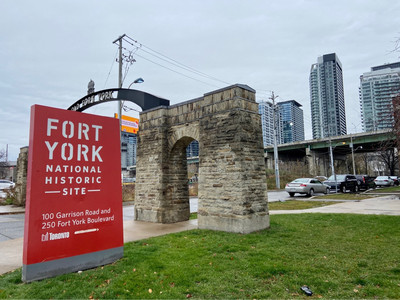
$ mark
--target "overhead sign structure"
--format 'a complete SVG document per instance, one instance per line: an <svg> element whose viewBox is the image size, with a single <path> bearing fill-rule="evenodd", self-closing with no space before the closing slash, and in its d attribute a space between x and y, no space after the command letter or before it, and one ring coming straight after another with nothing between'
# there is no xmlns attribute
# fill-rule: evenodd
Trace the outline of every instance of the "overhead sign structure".
<svg viewBox="0 0 400 300"><path fill-rule="evenodd" d="M121 131L137 134L139 127L139 119L128 116L122 115L121 118ZM115 112L114 117L118 119L118 113L117 115Z"/></svg>
<svg viewBox="0 0 400 300"><path fill-rule="evenodd" d="M121 164L120 151L119 123L117 119L87 114L37 105L31 107L31 120L28 167L26 209L23 254L23 270L22 279L27 282L94 267L113 262L123 256L123 240L122 197L120 177Z"/></svg>
<svg viewBox="0 0 400 300"><path fill-rule="evenodd" d="M95 105L112 101L119 101L123 100L132 102L138 105L143 111L151 109L156 107L163 106L169 106L170 101L153 95L145 92L132 89L114 88L91 93L77 101L68 108L68 110L79 111L83 111Z"/></svg>

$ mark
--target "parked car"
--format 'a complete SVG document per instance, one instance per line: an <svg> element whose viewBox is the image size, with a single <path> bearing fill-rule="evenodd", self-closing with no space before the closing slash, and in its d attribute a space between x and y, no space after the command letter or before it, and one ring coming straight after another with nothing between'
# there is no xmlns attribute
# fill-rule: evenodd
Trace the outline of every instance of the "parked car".
<svg viewBox="0 0 400 300"><path fill-rule="evenodd" d="M376 188L376 183L375 185L374 179L377 177L372 177L368 175L356 175L357 182L359 187L359 190L363 190L374 189Z"/></svg>
<svg viewBox="0 0 400 300"><path fill-rule="evenodd" d="M136 178L124 177L123 178L122 182L125 183L132 183L136 182Z"/></svg>
<svg viewBox="0 0 400 300"><path fill-rule="evenodd" d="M394 181L392 180L390 176L378 176L375 180L374 179L376 186L392 186L394 185Z"/></svg>
<svg viewBox="0 0 400 300"><path fill-rule="evenodd" d="M3 179L0 179L0 190L2 190L9 189L15 187L15 183L11 181Z"/></svg>
<svg viewBox="0 0 400 300"><path fill-rule="evenodd" d="M314 178L322 182L326 181L328 178L325 176L319 175L321 176L315 176Z"/></svg>
<svg viewBox="0 0 400 300"><path fill-rule="evenodd" d="M306 194L313 197L314 193L322 193L326 194L329 193L329 186L324 184L318 180L313 178L298 178L289 183L287 183L285 187L285 191L289 193L290 197L292 197L297 193L302 194Z"/></svg>
<svg viewBox="0 0 400 300"><path fill-rule="evenodd" d="M324 185L325 184L329 186L331 191L336 190L341 192L344 193L348 190L355 192L359 192L359 186L358 186L356 177L353 175L348 174L344 174L344 175L333 175L328 178L328 180L324 181Z"/></svg>
<svg viewBox="0 0 400 300"><path fill-rule="evenodd" d="M394 185L397 186L399 185L399 178L396 176L390 176L390 177L393 181Z"/></svg>

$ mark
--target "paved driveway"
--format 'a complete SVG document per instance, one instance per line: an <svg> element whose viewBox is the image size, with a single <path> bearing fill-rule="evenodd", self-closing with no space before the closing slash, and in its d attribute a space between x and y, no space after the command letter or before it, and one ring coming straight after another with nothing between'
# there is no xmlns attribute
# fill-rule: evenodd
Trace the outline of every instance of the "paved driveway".
<svg viewBox="0 0 400 300"><path fill-rule="evenodd" d="M400 200L398 196L390 195L376 198L372 198L359 201L346 201L341 203L320 207L303 210L280 210L270 211L270 215L283 214L313 213L340 213L363 214L389 215L393 215L397 216L400 215Z"/></svg>

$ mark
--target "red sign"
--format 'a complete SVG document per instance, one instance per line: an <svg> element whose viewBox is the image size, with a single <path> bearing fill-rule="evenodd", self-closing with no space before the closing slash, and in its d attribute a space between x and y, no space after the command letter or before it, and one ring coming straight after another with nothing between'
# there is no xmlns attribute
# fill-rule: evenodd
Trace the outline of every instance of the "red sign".
<svg viewBox="0 0 400 300"><path fill-rule="evenodd" d="M26 213L25 224L23 260L24 267L35 264L116 248L123 246L123 234L120 148L119 123L117 119L35 105L31 109L31 120L28 166Z"/></svg>

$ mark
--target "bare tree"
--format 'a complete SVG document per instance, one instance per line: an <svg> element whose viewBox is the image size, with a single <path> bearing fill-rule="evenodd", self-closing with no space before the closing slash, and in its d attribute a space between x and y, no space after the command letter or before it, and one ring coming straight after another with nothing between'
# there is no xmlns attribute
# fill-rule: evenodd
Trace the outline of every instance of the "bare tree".
<svg viewBox="0 0 400 300"><path fill-rule="evenodd" d="M0 178L5 178L6 174L6 168L8 165L7 159L6 152L4 149L0 149Z"/></svg>
<svg viewBox="0 0 400 300"><path fill-rule="evenodd" d="M4 149L0 149L0 163L3 162L7 161L6 160L6 151Z"/></svg>
<svg viewBox="0 0 400 300"><path fill-rule="evenodd" d="M396 174L395 173L398 168L399 160L397 153L397 149L394 147L388 147L385 149L380 151L379 154L380 159L384 162L385 165L391 176Z"/></svg>

